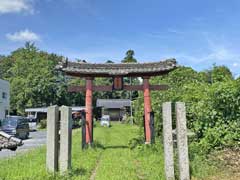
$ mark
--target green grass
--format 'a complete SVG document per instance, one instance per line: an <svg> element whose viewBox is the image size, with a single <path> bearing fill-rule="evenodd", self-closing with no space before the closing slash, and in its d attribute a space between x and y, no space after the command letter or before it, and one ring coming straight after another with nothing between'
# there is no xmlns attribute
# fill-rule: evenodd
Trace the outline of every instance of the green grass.
<svg viewBox="0 0 240 180"><path fill-rule="evenodd" d="M124 124L114 123L111 128L101 127L98 124L94 129L94 135L95 147L82 151L81 146L81 134L80 130L75 130L73 134L72 165L72 171L65 176L61 176L58 174L53 175L46 172L45 165L45 160L46 148L42 147L31 151L25 154L16 156L16 157L8 159L0 160L0 179L12 180L43 179L88 179L95 174L95 180L117 180L128 179L126 180L149 179L153 180L156 179L164 180L164 165L162 145L159 142L151 146L147 145L139 146L132 150L128 148L128 142L138 134L138 127ZM201 165L201 162L194 162L194 171L198 177L199 170L197 172L198 166L196 165Z"/></svg>

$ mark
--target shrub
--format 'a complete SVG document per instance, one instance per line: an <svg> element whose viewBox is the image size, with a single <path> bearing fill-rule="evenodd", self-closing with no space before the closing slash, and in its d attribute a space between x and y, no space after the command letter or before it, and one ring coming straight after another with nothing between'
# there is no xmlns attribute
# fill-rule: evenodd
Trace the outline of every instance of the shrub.
<svg viewBox="0 0 240 180"><path fill-rule="evenodd" d="M40 119L39 128L40 129L45 129L47 126L47 120L45 119L41 120Z"/></svg>
<svg viewBox="0 0 240 180"><path fill-rule="evenodd" d="M193 145L198 149L200 153L207 153L216 148L231 147L240 146L240 80L234 80L230 78L225 78L222 76L229 73L221 73L221 78L215 77L216 81L211 82L207 81L204 72L198 73L188 68L181 68L172 72L168 76L153 78L151 84L170 84L170 90L163 92L151 92L152 108L155 113L155 128L156 136L162 136L162 103L165 102L170 101L174 103L177 101L181 101L186 103L187 115L187 127L196 134ZM136 123L142 126L143 104L143 96L141 92L139 97L134 101L134 119L137 119ZM173 128L175 128L175 111L173 105Z"/></svg>

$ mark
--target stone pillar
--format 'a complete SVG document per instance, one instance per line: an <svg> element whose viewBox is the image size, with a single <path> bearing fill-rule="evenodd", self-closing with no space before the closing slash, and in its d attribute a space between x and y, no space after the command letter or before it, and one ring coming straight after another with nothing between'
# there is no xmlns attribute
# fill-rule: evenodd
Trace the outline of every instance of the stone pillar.
<svg viewBox="0 0 240 180"><path fill-rule="evenodd" d="M164 151L165 174L166 180L173 180L175 179L174 172L174 160L173 145L172 126L172 115L171 102L167 102L163 103L162 111L163 117L163 133Z"/></svg>
<svg viewBox="0 0 240 180"><path fill-rule="evenodd" d="M145 126L145 143L147 144L151 143L151 137L150 120L151 105L150 88L149 81L149 77L143 77L143 85L144 101L144 108L145 124L144 122Z"/></svg>
<svg viewBox="0 0 240 180"><path fill-rule="evenodd" d="M93 130L92 123L93 119L92 121L92 102L93 86L93 78L89 77L87 78L86 79L86 97L85 101L86 111L86 142L87 144L91 144L93 140L92 133L93 133L92 130Z"/></svg>
<svg viewBox="0 0 240 180"><path fill-rule="evenodd" d="M46 162L46 166L48 171L51 172L56 172L58 169L58 157L59 151L58 153L59 143L59 110L58 106L52 106L48 108L47 115L47 145Z"/></svg>
<svg viewBox="0 0 240 180"><path fill-rule="evenodd" d="M70 169L71 169L71 158L72 140L72 109L66 106L62 106L61 108L61 112L60 131L60 148L59 165L59 169L61 173L63 173Z"/></svg>
<svg viewBox="0 0 240 180"><path fill-rule="evenodd" d="M180 180L190 180L189 167L188 147L187 133L186 118L186 114L185 103L179 102L177 102L176 105L176 117L177 135L177 140L178 156L179 166Z"/></svg>

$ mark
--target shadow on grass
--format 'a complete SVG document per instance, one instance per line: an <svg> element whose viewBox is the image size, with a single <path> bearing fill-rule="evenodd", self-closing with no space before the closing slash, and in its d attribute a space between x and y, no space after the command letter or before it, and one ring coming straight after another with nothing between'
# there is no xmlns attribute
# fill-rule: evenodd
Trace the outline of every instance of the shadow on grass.
<svg viewBox="0 0 240 180"><path fill-rule="evenodd" d="M86 175L86 170L82 168L78 168L70 170L63 174L60 174L60 172L54 173L49 173L47 178L45 179L52 180L68 180L72 178L73 177L79 176L83 176Z"/></svg>
<svg viewBox="0 0 240 180"><path fill-rule="evenodd" d="M69 173L69 175L70 177L75 176L82 176L86 174L86 170L82 168L78 168L71 170Z"/></svg>
<svg viewBox="0 0 240 180"><path fill-rule="evenodd" d="M104 144L103 146L99 141L97 141L95 140L92 145L91 147L95 149L101 149L105 150Z"/></svg>
<svg viewBox="0 0 240 180"><path fill-rule="evenodd" d="M124 145L120 145L112 146L113 145L109 146L105 146L99 142L98 141L94 141L93 146L92 144L92 148L101 149L105 150L106 149L125 149L130 147Z"/></svg>
<svg viewBox="0 0 240 180"><path fill-rule="evenodd" d="M125 149L130 147L122 145L117 145L115 146L106 146L105 149Z"/></svg>

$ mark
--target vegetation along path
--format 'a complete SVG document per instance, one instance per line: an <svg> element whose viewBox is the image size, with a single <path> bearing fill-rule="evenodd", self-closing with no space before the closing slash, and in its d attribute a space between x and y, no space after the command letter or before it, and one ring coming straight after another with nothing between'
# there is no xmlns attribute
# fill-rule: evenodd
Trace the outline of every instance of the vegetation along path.
<svg viewBox="0 0 240 180"><path fill-rule="evenodd" d="M163 179L163 156L157 152L149 153L151 152L144 152L137 149L133 150L129 149L128 144L130 140L137 136L139 130L138 126L134 126L117 123L114 123L110 128L104 127L100 127L97 123L97 127L94 128L95 147L84 151L81 150L81 134L80 130L74 131L73 136L72 162L73 170L68 175L64 176L58 175L54 176L45 172L45 158L46 148L44 147L33 150L26 154L12 158L3 160L0 160L0 167L5 167L0 169L0 179L14 180L15 179L91 179L100 179L104 180L109 179ZM153 166L154 164L158 164L158 166Z"/></svg>
<svg viewBox="0 0 240 180"><path fill-rule="evenodd" d="M138 136L139 132L139 128L136 126L118 123L113 123L110 128L105 127L101 127L97 124L94 129L95 147L82 151L81 148L81 134L80 130L75 130L73 134L72 165L72 171L64 176L48 174L45 169L46 148L44 147L38 148L33 150L28 153L14 157L13 158L0 160L0 179L9 180L34 179L70 179L77 180L81 179L102 180L119 180L126 179L133 180L138 179L155 180L164 180L164 168L162 147L160 143L150 146L145 145L139 146L131 150L128 145L130 140ZM194 176L205 175L204 166L200 160L196 162L192 162Z"/></svg>

